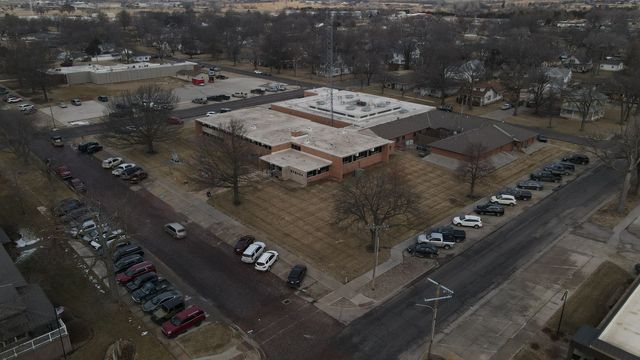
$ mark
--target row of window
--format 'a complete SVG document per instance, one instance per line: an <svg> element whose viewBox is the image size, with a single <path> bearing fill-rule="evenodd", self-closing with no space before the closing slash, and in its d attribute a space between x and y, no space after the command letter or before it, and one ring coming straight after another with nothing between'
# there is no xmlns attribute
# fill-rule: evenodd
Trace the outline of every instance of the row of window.
<svg viewBox="0 0 640 360"><path fill-rule="evenodd" d="M316 170L314 170L307 172L307 178L309 178L329 171L330 166L326 166Z"/></svg>
<svg viewBox="0 0 640 360"><path fill-rule="evenodd" d="M270 150L273 148L269 145L267 145L249 138L244 136L241 136L235 135L242 139L252 144L262 147L266 149ZM223 129L221 129L212 125L204 123L199 123L204 127L206 127L214 130L219 133L224 133L228 135L232 135L227 130Z"/></svg>
<svg viewBox="0 0 640 360"><path fill-rule="evenodd" d="M375 148L370 150L366 150L343 158L343 164L352 163L350 162L356 161L369 156L382 152L382 146L379 146Z"/></svg>

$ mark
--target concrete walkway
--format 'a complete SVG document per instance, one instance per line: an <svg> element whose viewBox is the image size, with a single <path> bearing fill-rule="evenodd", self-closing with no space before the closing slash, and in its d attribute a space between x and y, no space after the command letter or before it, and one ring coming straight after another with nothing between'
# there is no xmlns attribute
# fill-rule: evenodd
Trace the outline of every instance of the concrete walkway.
<svg viewBox="0 0 640 360"><path fill-rule="evenodd" d="M617 247L620 242L621 237L621 233L635 221L640 217L640 205L638 205L619 223L613 228L613 233L609 239L607 243L613 247Z"/></svg>

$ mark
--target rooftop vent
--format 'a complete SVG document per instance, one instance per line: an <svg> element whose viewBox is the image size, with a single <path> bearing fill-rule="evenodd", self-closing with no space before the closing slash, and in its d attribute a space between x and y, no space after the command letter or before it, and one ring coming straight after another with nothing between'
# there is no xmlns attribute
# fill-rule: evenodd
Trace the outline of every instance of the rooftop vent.
<svg viewBox="0 0 640 360"><path fill-rule="evenodd" d="M356 103L357 106L367 106L367 102L360 100L359 99Z"/></svg>
<svg viewBox="0 0 640 360"><path fill-rule="evenodd" d="M346 110L351 110L351 111L356 109L356 106L352 105L348 105L347 107L346 105Z"/></svg>
<svg viewBox="0 0 640 360"><path fill-rule="evenodd" d="M388 103L386 102L378 102L377 104L376 102L376 107L378 107L382 108L388 105Z"/></svg>
<svg viewBox="0 0 640 360"><path fill-rule="evenodd" d="M403 108L398 111L402 114L404 114L408 112L408 110Z"/></svg>
<svg viewBox="0 0 640 360"><path fill-rule="evenodd" d="M349 94L345 95L345 98L348 99L353 99L354 97L354 95L352 94Z"/></svg>
<svg viewBox="0 0 640 360"><path fill-rule="evenodd" d="M316 105L325 105L325 101L319 100L315 102L318 104Z"/></svg>

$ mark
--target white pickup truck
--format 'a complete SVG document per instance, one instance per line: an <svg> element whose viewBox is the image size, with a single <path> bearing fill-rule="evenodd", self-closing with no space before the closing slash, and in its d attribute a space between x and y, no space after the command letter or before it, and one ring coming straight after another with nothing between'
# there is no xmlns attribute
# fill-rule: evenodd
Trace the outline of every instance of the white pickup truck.
<svg viewBox="0 0 640 360"><path fill-rule="evenodd" d="M422 234L418 236L417 243L426 243L434 245L438 247L441 247L445 249L449 249L455 245L455 242L452 240L445 240L441 233L432 233L428 234Z"/></svg>

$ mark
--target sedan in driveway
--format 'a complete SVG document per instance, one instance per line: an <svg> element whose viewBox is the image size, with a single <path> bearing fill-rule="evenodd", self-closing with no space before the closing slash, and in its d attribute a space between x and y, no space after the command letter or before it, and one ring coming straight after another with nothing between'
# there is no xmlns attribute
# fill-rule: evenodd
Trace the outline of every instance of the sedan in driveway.
<svg viewBox="0 0 640 360"><path fill-rule="evenodd" d="M178 291L174 290L169 290L159 294L142 304L142 310L148 313L152 312L165 302L182 296Z"/></svg>
<svg viewBox="0 0 640 360"><path fill-rule="evenodd" d="M438 248L432 244L424 243L417 243L408 247L406 250L411 255L419 257L427 257L434 258L438 256Z"/></svg>
<svg viewBox="0 0 640 360"><path fill-rule="evenodd" d="M102 165L101 163L102 168L107 169L109 169L119 165L123 162L123 158L119 157L111 157L102 161Z"/></svg>
<svg viewBox="0 0 640 360"><path fill-rule="evenodd" d="M544 189L544 185L541 183L537 181L533 180L525 180L527 181L522 181L517 183L517 188L521 189L534 190L540 191Z"/></svg>
<svg viewBox="0 0 640 360"><path fill-rule="evenodd" d="M478 228L482 227L482 221L480 217L472 215L462 215L464 216L454 217L452 223L457 226L461 226Z"/></svg>
<svg viewBox="0 0 640 360"><path fill-rule="evenodd" d="M245 251L248 246L255 242L255 237L251 235L245 235L241 237L240 237L234 246L234 251L237 255L241 255Z"/></svg>
<svg viewBox="0 0 640 360"><path fill-rule="evenodd" d="M299 288L305 276L306 276L307 268L305 265L298 264L293 267L290 272L288 276L287 283L289 287L294 288Z"/></svg>
<svg viewBox="0 0 640 360"><path fill-rule="evenodd" d="M256 270L261 271L266 271L270 270L271 266L275 263L279 256L278 252L271 250L264 252L256 262L255 267Z"/></svg>
<svg viewBox="0 0 640 360"><path fill-rule="evenodd" d="M164 279L158 279L155 281L150 281L146 283L138 289L132 292L132 298L134 302L139 303L143 302L151 298L160 293L171 289L171 284L168 280Z"/></svg>
<svg viewBox="0 0 640 360"><path fill-rule="evenodd" d="M488 214L488 215L503 216L504 214L504 207L500 205L490 203L488 204L481 204L476 206L474 210L474 212L481 215Z"/></svg>
<svg viewBox="0 0 640 360"><path fill-rule="evenodd" d="M131 168L136 167L136 164L134 163L124 163L126 164L121 164L116 167L112 172L112 175L116 176L120 176L122 173L124 171Z"/></svg>

